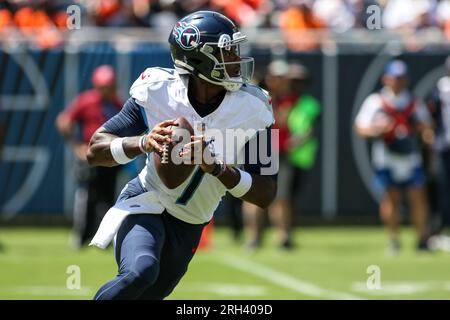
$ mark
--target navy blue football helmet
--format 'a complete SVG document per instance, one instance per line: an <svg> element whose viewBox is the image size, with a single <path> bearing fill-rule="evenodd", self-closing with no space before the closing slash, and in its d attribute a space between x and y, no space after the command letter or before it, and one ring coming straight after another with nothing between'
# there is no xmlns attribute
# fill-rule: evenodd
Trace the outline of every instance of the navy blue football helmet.
<svg viewBox="0 0 450 320"><path fill-rule="evenodd" d="M254 59L250 57L241 57L239 48L240 44L246 41L246 36L242 35L234 23L227 17L219 13L211 11L198 11L187 16L180 20L174 27L169 37L169 41L171 49L171 53L175 68L179 73L184 74L188 73L203 79L211 83L219 85L230 91L237 91L243 84L248 82L252 79L254 67ZM233 51L240 58L235 61L226 62L224 58L226 51ZM234 74L230 75L227 71L226 67L230 65L235 65L228 68L234 68L239 71Z"/></svg>

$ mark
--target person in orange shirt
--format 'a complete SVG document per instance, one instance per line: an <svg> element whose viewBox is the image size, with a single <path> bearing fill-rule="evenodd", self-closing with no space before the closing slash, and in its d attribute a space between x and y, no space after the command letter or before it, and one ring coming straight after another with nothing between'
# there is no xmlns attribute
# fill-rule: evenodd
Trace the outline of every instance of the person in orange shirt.
<svg viewBox="0 0 450 320"><path fill-rule="evenodd" d="M13 18L12 14L8 9L4 8L2 9L0 6L0 31L7 27L11 27L13 24Z"/></svg>
<svg viewBox="0 0 450 320"><path fill-rule="evenodd" d="M222 12L235 22L242 26L251 25L258 23L259 16L262 14L264 15L263 8L266 1L262 0L213 0L210 5Z"/></svg>
<svg viewBox="0 0 450 320"><path fill-rule="evenodd" d="M14 22L17 28L25 35L34 38L38 46L42 48L50 48L58 46L62 43L62 36L56 27L56 25L52 19L48 12L48 4L45 2L38 5L24 5L17 10L14 15ZM57 19L61 24L61 16Z"/></svg>
<svg viewBox="0 0 450 320"><path fill-rule="evenodd" d="M324 29L327 25L316 17L313 13L310 6L309 1L302 0L300 1L293 1L287 9L281 13L279 21L279 26L284 35L287 46L292 50L299 51L307 51L316 49L319 45L320 38L321 37L309 31Z"/></svg>

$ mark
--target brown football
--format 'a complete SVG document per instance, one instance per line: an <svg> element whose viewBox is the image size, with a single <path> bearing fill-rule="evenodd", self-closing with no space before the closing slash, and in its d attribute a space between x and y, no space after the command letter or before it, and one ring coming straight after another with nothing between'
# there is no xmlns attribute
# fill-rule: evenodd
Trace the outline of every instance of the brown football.
<svg viewBox="0 0 450 320"><path fill-rule="evenodd" d="M183 183L189 176L192 172L195 166L187 164L183 164L179 155L179 152L186 143L190 142L190 136L195 134L193 128L189 122L184 117L180 117L176 119L177 126L169 127L173 130L172 137L172 143L165 145L163 154L154 153L154 159L155 167L159 177L166 187L170 189L174 189Z"/></svg>

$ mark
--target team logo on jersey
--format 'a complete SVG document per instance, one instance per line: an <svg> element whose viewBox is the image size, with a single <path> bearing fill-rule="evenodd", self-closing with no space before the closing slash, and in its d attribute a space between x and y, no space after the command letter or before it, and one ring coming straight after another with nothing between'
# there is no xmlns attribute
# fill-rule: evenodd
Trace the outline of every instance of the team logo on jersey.
<svg viewBox="0 0 450 320"><path fill-rule="evenodd" d="M178 22L173 31L173 34L177 42L183 49L187 50L191 50L195 48L198 44L200 39L200 33L197 27L191 24L188 24L184 22Z"/></svg>

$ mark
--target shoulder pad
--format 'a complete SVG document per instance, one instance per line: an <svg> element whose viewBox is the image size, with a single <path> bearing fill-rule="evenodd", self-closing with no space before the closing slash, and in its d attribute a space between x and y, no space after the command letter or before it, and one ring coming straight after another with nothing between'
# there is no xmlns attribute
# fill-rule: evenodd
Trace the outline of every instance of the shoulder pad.
<svg viewBox="0 0 450 320"><path fill-rule="evenodd" d="M240 90L241 90L257 98L263 102L268 110L272 113L272 99L267 91L263 89L258 86L251 84L246 84L242 86Z"/></svg>
<svg viewBox="0 0 450 320"><path fill-rule="evenodd" d="M274 120L272 104L272 99L267 91L263 89L258 86L250 84L244 84L240 90L256 98L256 101L260 101L261 106L265 110L261 110L260 114L265 125L267 127L273 124L275 120Z"/></svg>
<svg viewBox="0 0 450 320"><path fill-rule="evenodd" d="M163 68L156 67L152 68L148 68L143 72L139 76L132 85L129 92L131 97L139 101L143 102L147 101L149 91L156 90L160 88L164 82L173 80L177 79L177 75L173 69L169 69Z"/></svg>

